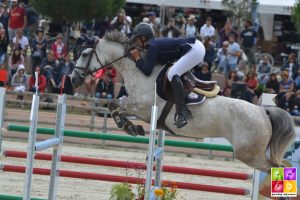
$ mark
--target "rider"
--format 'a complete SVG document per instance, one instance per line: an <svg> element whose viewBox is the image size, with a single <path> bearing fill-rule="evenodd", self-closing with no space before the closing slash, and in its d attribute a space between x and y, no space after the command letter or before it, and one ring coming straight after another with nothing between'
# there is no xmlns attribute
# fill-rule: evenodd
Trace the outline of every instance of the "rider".
<svg viewBox="0 0 300 200"><path fill-rule="evenodd" d="M135 43L136 47L130 51L130 53L136 63L136 65L146 76L150 76L156 63L156 62L165 63L172 61L177 60L167 73L167 76L175 96L175 101L177 109L175 116L175 125L180 128L186 125L188 119L192 118L192 114L185 104L192 104L202 100L204 96L196 95L195 93L191 93L187 96L190 98L185 98L185 92L180 76L190 70L195 66L203 61L205 53L205 47L200 41L195 38L168 38L164 37L160 38L155 38L154 32L152 26L146 23L139 23L134 29L130 41ZM139 49L146 49L147 53L144 58L141 57Z"/></svg>

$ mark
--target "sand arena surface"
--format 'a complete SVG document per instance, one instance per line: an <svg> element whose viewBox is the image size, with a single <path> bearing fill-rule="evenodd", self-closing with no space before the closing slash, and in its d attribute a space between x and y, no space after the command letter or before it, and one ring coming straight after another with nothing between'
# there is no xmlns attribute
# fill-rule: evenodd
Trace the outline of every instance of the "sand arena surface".
<svg viewBox="0 0 300 200"><path fill-rule="evenodd" d="M114 182L109 182L60 177L59 180L58 199L63 200L108 200L110 195L110 189ZM63 155L68 155L107 159L127 161L145 162L146 154L146 150L138 150L110 147L105 147L86 145L78 145L65 143L63 147ZM191 167L203 169L215 169L233 172L253 173L253 170L239 161L226 161L223 159L215 159L211 160L198 156L187 157L186 155L166 152L164 156L164 164L167 165ZM252 180L246 180L248 181L219 178L169 173L163 173L163 179L168 180L213 185L232 187L252 188ZM110 167L98 166L79 164L61 163L61 169L85 172L92 172L104 174L139 177L138 172L133 169L114 168ZM24 174L5 172L0 172L0 193L15 195L21 195L23 190ZM179 199L192 200L204 199L209 200L224 199L233 200L240 200L251 199L250 196L229 195L225 194L187 190L179 190ZM43 198L47 198L48 192L49 180L49 176L33 175L32 192L32 197ZM4 149L11 150L17 150L26 151L27 146L26 141L5 139L3 143ZM1 157L0 159L3 164L19 165L26 166L25 159L11 158L7 158ZM47 161L41 161L35 160L34 167L51 168L51 162ZM51 153L50 149L42 153ZM142 177L144 177L145 172L142 172Z"/></svg>

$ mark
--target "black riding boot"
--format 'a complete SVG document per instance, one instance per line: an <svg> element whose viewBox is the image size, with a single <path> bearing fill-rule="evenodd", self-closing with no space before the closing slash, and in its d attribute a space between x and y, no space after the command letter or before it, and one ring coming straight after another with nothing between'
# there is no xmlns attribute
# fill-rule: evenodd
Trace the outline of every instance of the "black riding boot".
<svg viewBox="0 0 300 200"><path fill-rule="evenodd" d="M174 117L175 123L173 124L177 126L177 128L181 128L183 127L187 124L187 120L193 117L192 116L192 115L185 104L185 94L183 85L179 76L177 75L175 75L170 83L175 97L176 108L176 112Z"/></svg>

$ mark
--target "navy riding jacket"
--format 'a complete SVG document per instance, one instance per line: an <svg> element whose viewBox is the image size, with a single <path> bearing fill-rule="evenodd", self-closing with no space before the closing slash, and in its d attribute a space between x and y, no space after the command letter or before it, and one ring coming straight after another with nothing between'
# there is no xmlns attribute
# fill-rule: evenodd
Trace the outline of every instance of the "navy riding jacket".
<svg viewBox="0 0 300 200"><path fill-rule="evenodd" d="M164 38L159 38L151 39L148 41L147 48L147 53L144 59L142 58L136 61L136 65L146 76L150 76L156 63L158 62L161 63L165 63L179 59L179 58L191 49L191 47L188 43L193 44L191 43L195 43L195 38L170 38L162 37Z"/></svg>

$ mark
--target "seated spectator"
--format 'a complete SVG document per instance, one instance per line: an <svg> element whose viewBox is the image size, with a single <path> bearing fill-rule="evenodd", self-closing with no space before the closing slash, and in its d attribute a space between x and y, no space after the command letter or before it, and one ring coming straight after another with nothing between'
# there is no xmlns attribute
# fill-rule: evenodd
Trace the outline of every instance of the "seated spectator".
<svg viewBox="0 0 300 200"><path fill-rule="evenodd" d="M25 68L23 64L20 64L18 67L17 72L13 75L11 83L11 85L14 89L14 91L21 92L25 92L28 86L27 87L28 80L27 82L27 78L25 74ZM18 99L23 99L23 97L22 96L18 96Z"/></svg>
<svg viewBox="0 0 300 200"><path fill-rule="evenodd" d="M194 68L193 73L195 77L201 80L206 81L210 81L211 79L211 72L209 70L209 66L205 61L200 68L199 66L198 68L198 66Z"/></svg>
<svg viewBox="0 0 300 200"><path fill-rule="evenodd" d="M123 83L120 89L119 94L118 93L117 99L127 97L128 95L128 94L125 87L124 83Z"/></svg>
<svg viewBox="0 0 300 200"><path fill-rule="evenodd" d="M38 66L36 66L35 71L36 72L38 73L38 92L40 93L44 93L47 86L46 82L46 78L40 71L40 67ZM29 91L34 92L36 92L37 88L35 86L35 74L34 74L30 77L29 82Z"/></svg>
<svg viewBox="0 0 300 200"><path fill-rule="evenodd" d="M217 63L217 68L219 72L226 72L227 66L228 65L227 58L227 52L229 44L229 42L228 41L224 41L222 47L218 49L217 54L217 59L218 65Z"/></svg>
<svg viewBox="0 0 300 200"><path fill-rule="evenodd" d="M294 107L291 111L291 115L296 116L300 116L300 90L297 90L296 93L296 95L293 102Z"/></svg>
<svg viewBox="0 0 300 200"><path fill-rule="evenodd" d="M93 97L95 93L95 89L97 85L98 79L96 77L96 72L95 72L91 75L87 76L85 80L84 81L84 85L86 89L87 93L87 95Z"/></svg>
<svg viewBox="0 0 300 200"><path fill-rule="evenodd" d="M269 76L271 72L272 65L270 64L269 57L265 55L264 57L263 55L263 60L262 62L258 64L258 79L260 84L264 84L265 85L267 81L268 79L269 81Z"/></svg>
<svg viewBox="0 0 300 200"><path fill-rule="evenodd" d="M73 95L74 91L73 92L73 87L71 82L70 75L72 72L75 66L75 64L70 58L70 53L67 53L67 54L64 59L64 61L60 63L60 78L61 80L62 76L66 76L64 86L64 93L66 94ZM76 89L75 94L77 91Z"/></svg>
<svg viewBox="0 0 300 200"><path fill-rule="evenodd" d="M60 60L64 58L67 52L65 45L63 42L63 36L60 32L56 37L56 41L51 45L51 50L52 50L54 54L54 58L57 60Z"/></svg>
<svg viewBox="0 0 300 200"><path fill-rule="evenodd" d="M249 71L247 74L245 81L247 83L247 87L246 100L251 103L253 102L253 99L256 94L258 85L258 81L256 77L256 75L253 71Z"/></svg>
<svg viewBox="0 0 300 200"><path fill-rule="evenodd" d="M296 91L300 89L300 69L298 69L296 78L295 78L294 82L294 86Z"/></svg>
<svg viewBox="0 0 300 200"><path fill-rule="evenodd" d="M24 57L21 54L21 52L19 48L15 48L12 53L12 54L9 58L8 64L9 68L9 74L10 80L16 72L18 68L18 67L20 64L25 65Z"/></svg>
<svg viewBox="0 0 300 200"><path fill-rule="evenodd" d="M27 37L23 35L23 29L18 29L16 35L13 39L13 44L15 48L19 47L21 48L21 52L24 57L27 55L28 45L29 47L29 41Z"/></svg>
<svg viewBox="0 0 300 200"><path fill-rule="evenodd" d="M294 102L294 96L293 92L288 91L288 92L285 93L279 97L278 102L278 106L283 109L290 113L294 110L295 103Z"/></svg>
<svg viewBox="0 0 300 200"><path fill-rule="evenodd" d="M293 92L294 88L294 81L290 78L289 77L289 72L287 70L283 70L285 71L282 71L281 76L282 80L280 82L280 87L279 91L280 93L283 92Z"/></svg>
<svg viewBox="0 0 300 200"><path fill-rule="evenodd" d="M289 78L295 79L297 75L297 73L299 66L296 59L296 54L294 53L290 53L288 57L288 61L284 63L283 62L282 70L287 70L289 74Z"/></svg>
<svg viewBox="0 0 300 200"><path fill-rule="evenodd" d="M231 87L233 82L238 82L238 76L236 71L231 71L229 74L227 79L226 80L225 87L223 91L223 95L229 97L231 96Z"/></svg>
<svg viewBox="0 0 300 200"><path fill-rule="evenodd" d="M9 40L6 35L5 30L6 29L2 28L0 30L0 68L4 68L5 66L5 62L7 54L7 49L9 42Z"/></svg>
<svg viewBox="0 0 300 200"><path fill-rule="evenodd" d="M114 87L113 83L111 79L111 76L108 70L107 70L103 73L102 77L98 83L96 87L95 93L95 97L98 98L112 99L113 97L114 91Z"/></svg>
<svg viewBox="0 0 300 200"><path fill-rule="evenodd" d="M31 52L32 58L32 74L34 74L36 66L41 64L41 62L46 56L47 42L45 38L44 37L44 33L41 29L36 32L36 36L32 42L31 44L31 48L32 54Z"/></svg>
<svg viewBox="0 0 300 200"><path fill-rule="evenodd" d="M270 77L266 84L265 91L265 92L273 94L278 94L279 92L280 84L277 79L277 77L275 73L271 73L273 74L270 74Z"/></svg>
<svg viewBox="0 0 300 200"><path fill-rule="evenodd" d="M168 23L162 31L162 33L163 37L176 38L180 36L181 36L181 32L180 31L175 25L175 19L171 18L172 19L169 19Z"/></svg>
<svg viewBox="0 0 300 200"><path fill-rule="evenodd" d="M59 68L56 61L55 60L53 51L49 51L46 58L43 59L41 63L41 70L43 74L44 74L48 81L49 79L51 83L53 88L58 88L58 86L57 82L60 77L58 77L58 70Z"/></svg>

